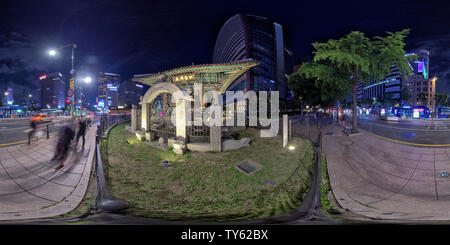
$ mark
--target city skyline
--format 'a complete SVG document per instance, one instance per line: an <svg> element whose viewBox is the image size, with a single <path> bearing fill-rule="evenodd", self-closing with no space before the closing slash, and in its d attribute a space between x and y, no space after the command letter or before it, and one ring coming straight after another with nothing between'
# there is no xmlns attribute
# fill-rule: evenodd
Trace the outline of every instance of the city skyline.
<svg viewBox="0 0 450 245"><path fill-rule="evenodd" d="M442 2L432 5L416 1L408 2L409 11L397 12L406 3L400 2L390 3L390 8L383 8L383 1L370 1L363 4L352 1L341 3L326 2L325 18L315 18L307 9L318 8L317 3L305 3L279 2L275 5L268 1L248 2L239 5L229 4L215 6L211 3L202 1L190 2L182 1L175 5L168 2L153 1L149 4L119 2L115 1L90 3L73 1L63 4L52 1L39 2L39 7L49 10L50 14L32 10L35 3L27 1L14 1L1 9L9 9L3 17L3 27L0 31L0 39L10 38L2 43L1 52L5 58L18 59L19 65L4 61L0 63L0 83L5 86L8 82L21 81L25 84L32 84L37 82L36 76L43 72L62 72L67 78L70 67L70 51L65 52L57 59L51 59L45 55L49 48L74 42L78 44L75 55L77 70L94 74L102 71L120 74L123 80L131 78L135 74L141 74L147 72L159 72L167 69L193 64L208 64L212 63L214 45L220 29L229 18L238 13L245 13L263 16L282 25L286 36L286 46L292 49L297 64L302 57L311 57L312 42L328 40L351 30L359 30L371 35L383 35L385 31L396 31L402 28L411 28L411 34L406 41L406 50L430 49L432 63L430 72L438 77L437 90L443 92L450 93L450 54L445 48L450 41L450 36L440 31L448 28L449 22L444 10L448 3ZM221 9L213 14L202 11L209 7ZM360 8L358 12L348 15L351 6ZM25 67L26 72L17 73L18 67ZM92 94L95 89L93 85L89 90ZM95 14L99 10L103 11L101 15ZM274 8L266 8L271 4ZM24 57L24 52L30 55Z"/></svg>

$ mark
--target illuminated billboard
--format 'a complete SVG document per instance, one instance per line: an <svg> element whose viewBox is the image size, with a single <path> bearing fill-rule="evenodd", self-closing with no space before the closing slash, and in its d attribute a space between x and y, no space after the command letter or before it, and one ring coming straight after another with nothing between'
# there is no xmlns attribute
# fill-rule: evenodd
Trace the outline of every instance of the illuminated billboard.
<svg viewBox="0 0 450 245"><path fill-rule="evenodd" d="M418 72L421 73L423 72L424 66L424 62L418 62Z"/></svg>
<svg viewBox="0 0 450 245"><path fill-rule="evenodd" d="M415 118L415 119L420 117L419 110L419 108L414 108L413 111L413 118Z"/></svg>
<svg viewBox="0 0 450 245"><path fill-rule="evenodd" d="M107 84L107 89L113 91L117 91L117 86L116 86L112 84Z"/></svg>

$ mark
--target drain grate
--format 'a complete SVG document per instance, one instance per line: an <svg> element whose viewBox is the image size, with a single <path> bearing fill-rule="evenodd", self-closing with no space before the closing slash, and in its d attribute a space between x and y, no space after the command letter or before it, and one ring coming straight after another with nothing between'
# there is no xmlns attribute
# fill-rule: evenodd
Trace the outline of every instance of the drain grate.
<svg viewBox="0 0 450 245"><path fill-rule="evenodd" d="M264 167L264 166L261 165L256 163L249 160L245 160L237 164L235 164L235 166L238 170L242 172L248 176L251 176L256 172Z"/></svg>

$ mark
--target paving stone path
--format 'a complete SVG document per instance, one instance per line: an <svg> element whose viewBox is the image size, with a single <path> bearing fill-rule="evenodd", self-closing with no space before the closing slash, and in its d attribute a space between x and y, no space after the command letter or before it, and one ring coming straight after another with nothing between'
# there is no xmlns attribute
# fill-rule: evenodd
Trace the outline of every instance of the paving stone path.
<svg viewBox="0 0 450 245"><path fill-rule="evenodd" d="M398 220L450 220L450 176L446 173L450 173L450 148L436 148L416 147L397 143L375 137L365 133L361 135L349 137L342 133L342 129L331 125L325 130L334 134L324 134L324 150L326 154L331 185L335 197L340 206L354 213L377 219Z"/></svg>
<svg viewBox="0 0 450 245"><path fill-rule="evenodd" d="M76 208L83 198L87 188L91 171L95 148L95 132L96 126L92 126L86 133L86 144L83 150L81 138L76 150L70 152L65 161L65 166L61 169L55 170L59 163L55 161L50 161L54 153L56 141L56 136L34 142L30 145L13 146L0 149L0 220L10 220L44 218L65 214Z"/></svg>

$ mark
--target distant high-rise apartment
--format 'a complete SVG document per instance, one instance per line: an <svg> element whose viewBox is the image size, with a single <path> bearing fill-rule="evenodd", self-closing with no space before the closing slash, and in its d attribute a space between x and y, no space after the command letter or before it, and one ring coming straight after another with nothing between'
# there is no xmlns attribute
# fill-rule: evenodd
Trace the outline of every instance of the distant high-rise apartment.
<svg viewBox="0 0 450 245"><path fill-rule="evenodd" d="M43 109L59 109L65 107L65 83L61 74L62 73L53 73L49 74L46 74L39 77L41 85L41 92L40 96L41 100L41 105Z"/></svg>
<svg viewBox="0 0 450 245"><path fill-rule="evenodd" d="M292 57L292 53L285 48L283 29L279 23L275 23L264 17L245 14L237 14L229 19L223 26L220 31L215 44L213 59L213 63L225 63L250 58L260 61L261 63L244 74L229 86L228 90L236 90L273 91L280 91L280 99L285 99L289 96L286 75L289 72L294 68L286 66L293 66Z"/></svg>
<svg viewBox="0 0 450 245"><path fill-rule="evenodd" d="M429 75L429 52L426 50L419 50L421 51L406 54L406 56L417 55L417 59L408 63L412 73L405 79L403 79L396 66L391 66L391 73L385 75L385 79L378 81L373 80L366 84L358 83L358 94L357 101L366 100L384 101L388 98L393 100L402 101L406 104L415 105L424 104L417 100L417 95L421 92L427 93L431 92L433 98L434 91L433 82L429 80L428 73Z"/></svg>
<svg viewBox="0 0 450 245"><path fill-rule="evenodd" d="M128 107L134 104L135 105L139 105L140 99L140 97L144 95L144 86L135 82L129 80L125 80L120 84L119 91L119 105L122 106Z"/></svg>
<svg viewBox="0 0 450 245"><path fill-rule="evenodd" d="M118 92L120 84L120 75L111 73L107 73L101 72L98 77L98 90L97 103L98 107L108 108L112 106L114 107L118 106L119 102L119 94Z"/></svg>
<svg viewBox="0 0 450 245"><path fill-rule="evenodd" d="M425 50L420 50L420 51L407 54L408 55L417 55L418 57L417 61L410 62L410 67L413 73L403 82L404 90L407 94L407 100L409 104L414 105L426 105L430 107L431 104L425 101L421 101L419 94L422 93L426 94L429 99L434 100L435 90L435 86L434 81L429 79L429 51Z"/></svg>
<svg viewBox="0 0 450 245"><path fill-rule="evenodd" d="M3 105L5 106L9 106L13 105L14 101L14 92L13 88L9 87L8 87L2 92L1 96L3 97Z"/></svg>

